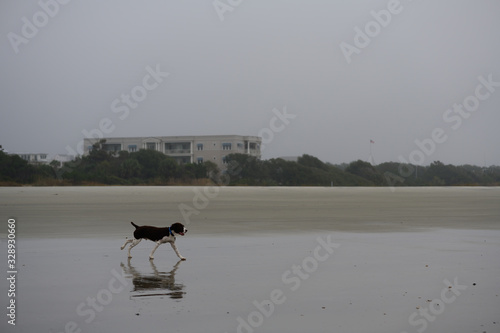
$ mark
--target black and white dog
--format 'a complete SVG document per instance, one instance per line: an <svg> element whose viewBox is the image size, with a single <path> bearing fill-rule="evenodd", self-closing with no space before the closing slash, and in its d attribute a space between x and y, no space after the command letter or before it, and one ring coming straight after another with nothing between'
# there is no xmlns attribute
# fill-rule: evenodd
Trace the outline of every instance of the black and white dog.
<svg viewBox="0 0 500 333"><path fill-rule="evenodd" d="M154 259L153 255L156 250L161 244L169 242L170 244L177 255L181 260L187 260L179 252L175 244L176 239L175 234L183 236L187 231L183 224L179 223L175 223L168 227L140 226L137 225L133 222L130 223L137 229L134 232L134 239L128 239L127 237L125 244L121 248L122 251L128 243L133 243L129 246L128 253L128 257L131 258L130 250L138 244L139 244L142 239L150 240L156 242L156 245L149 256L150 260Z"/></svg>

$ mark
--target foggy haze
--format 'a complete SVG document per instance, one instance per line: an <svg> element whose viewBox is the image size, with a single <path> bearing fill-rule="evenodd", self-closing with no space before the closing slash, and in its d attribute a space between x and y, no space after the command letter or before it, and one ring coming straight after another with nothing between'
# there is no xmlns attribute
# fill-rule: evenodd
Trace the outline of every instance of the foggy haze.
<svg viewBox="0 0 500 333"><path fill-rule="evenodd" d="M309 154L331 163L373 159L375 163L405 160L426 165L438 160L453 164L500 165L500 19L500 1L432 0L386 0L376 1L276 0L144 1L116 0L104 1L30 0L26 1L3 1L0 5L1 62L0 93L0 145L10 152L38 152L66 154L77 150L85 134L113 137L130 136L213 135L262 135L265 143L263 158Z"/></svg>

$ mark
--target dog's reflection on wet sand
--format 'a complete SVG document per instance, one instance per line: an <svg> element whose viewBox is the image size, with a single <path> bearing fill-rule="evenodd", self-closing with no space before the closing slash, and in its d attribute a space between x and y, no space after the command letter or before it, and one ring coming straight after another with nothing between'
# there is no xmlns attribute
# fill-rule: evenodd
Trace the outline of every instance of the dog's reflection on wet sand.
<svg viewBox="0 0 500 333"><path fill-rule="evenodd" d="M131 278L134 287L132 291L132 298L149 297L168 296L173 299L182 299L185 293L184 288L185 288L184 284L178 283L175 282L175 274L182 261L181 259L174 265L172 270L168 272L159 272L153 261L149 261L153 272L141 272L131 265L131 260L129 258L126 266L122 261L121 266L128 278Z"/></svg>

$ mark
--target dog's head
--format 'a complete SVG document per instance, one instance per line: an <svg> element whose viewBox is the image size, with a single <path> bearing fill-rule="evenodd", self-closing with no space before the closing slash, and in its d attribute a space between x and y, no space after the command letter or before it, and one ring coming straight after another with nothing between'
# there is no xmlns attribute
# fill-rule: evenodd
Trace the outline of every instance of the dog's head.
<svg viewBox="0 0 500 333"><path fill-rule="evenodd" d="M175 223L170 226L171 231L182 236L188 231L184 226L183 224L179 223Z"/></svg>

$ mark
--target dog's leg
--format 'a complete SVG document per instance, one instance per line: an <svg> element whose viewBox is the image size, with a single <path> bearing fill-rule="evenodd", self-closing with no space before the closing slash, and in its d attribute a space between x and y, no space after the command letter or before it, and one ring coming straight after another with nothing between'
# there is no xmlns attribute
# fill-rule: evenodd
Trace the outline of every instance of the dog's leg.
<svg viewBox="0 0 500 333"><path fill-rule="evenodd" d="M159 241L157 241L156 244L149 257L150 260L153 260L154 259L153 255L156 250L163 242Z"/></svg>
<svg viewBox="0 0 500 333"><path fill-rule="evenodd" d="M178 250L174 242L169 243L171 244L172 248L180 259L182 260L186 260L187 259L183 257Z"/></svg>
<svg viewBox="0 0 500 333"><path fill-rule="evenodd" d="M122 251L126 246L127 244L133 242L133 239L130 239L126 238L126 242L124 244L121 248Z"/></svg>
<svg viewBox="0 0 500 333"><path fill-rule="evenodd" d="M142 239L134 239L133 241L132 239L132 243L129 247L128 252L128 257L131 258L132 258L131 253L130 254L131 249L141 242Z"/></svg>

